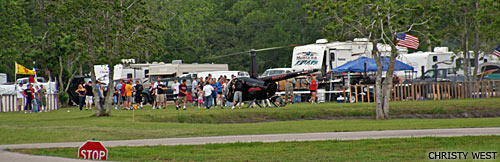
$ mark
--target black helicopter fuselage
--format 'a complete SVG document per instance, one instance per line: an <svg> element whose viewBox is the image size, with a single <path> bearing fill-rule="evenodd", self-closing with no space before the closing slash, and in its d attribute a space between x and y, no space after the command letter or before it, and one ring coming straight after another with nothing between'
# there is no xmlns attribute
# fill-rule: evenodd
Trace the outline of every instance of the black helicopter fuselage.
<svg viewBox="0 0 500 162"><path fill-rule="evenodd" d="M224 92L227 100L232 103L235 91L235 86L234 86L236 82L241 82L242 84L241 90L242 96L243 101L251 101L257 99L257 100L268 99L272 97L275 93L277 89L277 82L283 80L309 74L308 71L297 72L289 73L278 75L263 77L258 78L246 77L238 77L231 80L224 89Z"/></svg>

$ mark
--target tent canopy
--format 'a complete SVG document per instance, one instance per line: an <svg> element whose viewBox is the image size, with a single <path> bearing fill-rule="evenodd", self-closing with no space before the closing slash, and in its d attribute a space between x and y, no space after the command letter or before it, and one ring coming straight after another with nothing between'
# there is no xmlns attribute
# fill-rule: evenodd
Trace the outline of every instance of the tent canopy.
<svg viewBox="0 0 500 162"><path fill-rule="evenodd" d="M375 72L377 71L377 67L375 59L371 58L368 58L363 56L355 60L346 63L340 66L333 69L331 70L334 72L364 72L365 66L365 62L366 64L366 71L369 72ZM394 68L394 71L413 70L415 69L411 66L396 60ZM389 57L383 57L382 59L383 67L383 71L387 71L388 66L389 62Z"/></svg>

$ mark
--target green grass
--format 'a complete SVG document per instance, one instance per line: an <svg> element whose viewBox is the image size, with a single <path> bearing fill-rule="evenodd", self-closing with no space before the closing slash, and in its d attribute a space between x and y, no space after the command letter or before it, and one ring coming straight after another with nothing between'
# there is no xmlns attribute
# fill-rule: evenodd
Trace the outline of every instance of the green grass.
<svg viewBox="0 0 500 162"><path fill-rule="evenodd" d="M285 109L281 108L268 109L264 111L260 109L247 109L236 111L198 111L191 113L167 113L150 115L149 118L142 119L143 121L164 122L189 123L245 123L252 122L275 121L303 120L320 119L368 118L375 119L375 103L366 103L350 104L326 103L315 105L311 105L307 103L298 104L288 105ZM482 117L487 116L500 116L500 98L492 98L494 99L466 100L461 100L421 101L391 102L390 115L394 118L406 118L415 116L420 117L435 117L439 118L456 117L464 116L465 112L469 116L478 116Z"/></svg>
<svg viewBox="0 0 500 162"><path fill-rule="evenodd" d="M259 142L247 143L214 144L198 145L162 146L132 147L108 147L109 153L108 160L121 161L357 161L361 162L370 161L429 161L428 156L428 152L443 151L458 151L469 152L468 159L471 160L470 152L489 151L499 152L500 148L500 136L469 136L465 137L434 137L391 139L339 141L288 142L264 143ZM14 151L38 155L42 155L59 156L71 158L76 158L78 148L53 148L49 149L30 149L14 150ZM496 161L500 159L497 152Z"/></svg>
<svg viewBox="0 0 500 162"><path fill-rule="evenodd" d="M297 113L308 114L317 111L360 111L365 109L374 111L371 104L343 104L329 103L315 105L303 104L293 105L284 108L228 110L229 109L200 110L196 108L189 108L185 111L177 111L171 106L166 110L151 110L150 107L143 110L134 111L136 122L132 124L132 111L113 111L112 116L96 118L93 111L79 111L75 108L66 108L47 113L28 114L20 113L0 113L0 144L42 143L51 142L79 142L91 139L102 140L114 140L181 137L208 136L235 135L258 134L291 133L324 132L355 131L382 130L411 129L442 128L489 127L500 127L500 118L465 118L443 119L399 119L383 120L361 119L326 120L301 120L270 122L218 124L162 122L152 119L153 116L169 116L173 118L183 116L216 116L213 118L231 118L231 114L239 114L239 116L251 116L255 113L279 113L285 116L297 116ZM415 112L432 110L437 108L446 110L450 109L463 110L471 109L475 111L482 109L486 111L493 111L500 103L500 99L483 99L479 100L458 100L414 102L394 102L392 112L403 111L400 109L407 109Z"/></svg>

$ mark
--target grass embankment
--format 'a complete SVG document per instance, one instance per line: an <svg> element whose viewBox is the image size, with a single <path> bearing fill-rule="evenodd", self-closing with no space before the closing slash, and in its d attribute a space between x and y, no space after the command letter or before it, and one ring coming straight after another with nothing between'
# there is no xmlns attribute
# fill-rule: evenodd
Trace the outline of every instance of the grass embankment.
<svg viewBox="0 0 500 162"><path fill-rule="evenodd" d="M208 136L286 133L329 132L383 130L444 128L487 127L500 127L500 118L466 118L444 119L399 119L383 120L361 119L337 120L302 120L254 123L211 124L201 123L178 123L160 122L151 118L155 116L177 118L184 116L211 116L216 119L225 118L231 119L236 114L246 115L250 116L256 113L279 114L283 116L303 116L298 114L308 114L325 111L350 112L374 110L369 104L345 104L327 103L314 105L304 104L293 105L282 108L251 109L231 110L227 109L201 110L194 108L189 108L185 111L177 111L170 105L167 110L151 110L151 107L135 111L135 123L132 123L132 111L113 111L112 116L96 118L93 111L80 111L75 108L66 108L47 113L28 114L20 113L0 113L0 144L40 143L51 142L77 142L91 139L102 140L114 140L181 137ZM442 112L449 109L466 110L472 109L473 111L482 110L491 111L500 106L500 99L483 99L479 100L453 100L436 102L432 101L418 102L403 102L393 103L392 113L403 110L417 112L421 111Z"/></svg>
<svg viewBox="0 0 500 162"><path fill-rule="evenodd" d="M212 144L200 145L162 146L134 147L108 147L109 153L108 160L121 161L233 161L361 161L429 161L428 156L428 152L443 151L458 151L469 152L467 159L471 161L472 157L470 152L489 151L500 152L500 136L469 136L467 137L435 137L391 139L340 141L288 142L264 143L257 142L251 143ZM78 148L52 148L50 149L30 149L14 150L18 152L40 155L60 156L71 158L76 158ZM500 159L497 152L496 160Z"/></svg>
<svg viewBox="0 0 500 162"><path fill-rule="evenodd" d="M293 104L288 105L284 108L267 109L264 111L258 108L235 111L204 111L189 113L178 113L155 114L144 120L146 121L163 122L194 123L243 123L254 122L277 121L300 120L329 119L356 119L360 118L375 119L375 103L369 103L348 104L340 103L325 103L314 105L305 103ZM494 99L466 100L417 101L397 102L392 102L390 106L390 114L392 118L446 118L469 117L500 117L500 98L492 98Z"/></svg>

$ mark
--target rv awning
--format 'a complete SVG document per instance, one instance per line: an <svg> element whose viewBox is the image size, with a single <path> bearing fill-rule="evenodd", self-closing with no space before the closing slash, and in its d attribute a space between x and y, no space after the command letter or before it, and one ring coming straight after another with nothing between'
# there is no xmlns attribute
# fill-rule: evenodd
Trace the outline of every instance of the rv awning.
<svg viewBox="0 0 500 162"><path fill-rule="evenodd" d="M371 58L363 57L361 57L357 59L346 63L336 68L332 69L333 72L364 72L365 66L365 62L366 64L366 71L371 72L377 71L377 67L375 59ZM413 70L415 69L411 66L396 60L394 68L394 71ZM383 63L383 71L387 71L389 61L389 57L383 57L382 61Z"/></svg>

